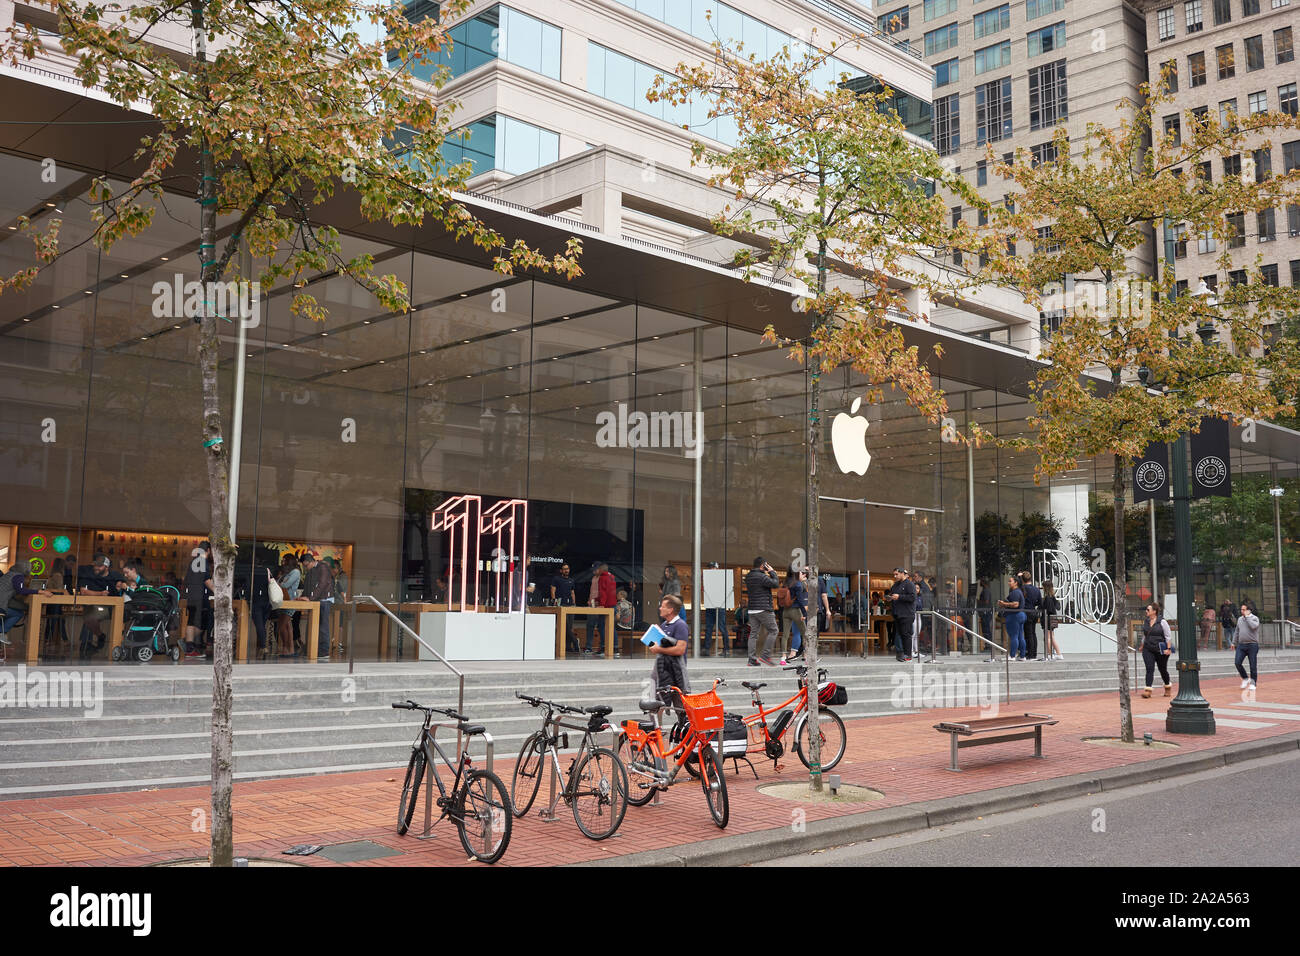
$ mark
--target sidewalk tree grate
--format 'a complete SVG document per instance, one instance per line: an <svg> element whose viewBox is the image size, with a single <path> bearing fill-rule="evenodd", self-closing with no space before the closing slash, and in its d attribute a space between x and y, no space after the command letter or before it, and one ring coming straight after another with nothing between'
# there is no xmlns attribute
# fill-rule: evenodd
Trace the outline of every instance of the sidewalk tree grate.
<svg viewBox="0 0 1300 956"><path fill-rule="evenodd" d="M317 855L339 863L349 863L402 855L402 851L365 840L327 846Z"/></svg>
<svg viewBox="0 0 1300 956"><path fill-rule="evenodd" d="M866 787L846 784L839 787L837 793L832 794L829 788L825 789L820 793L810 792L809 783L805 780L795 782L772 783L758 787L757 791L764 796L773 798L805 803L858 803L882 800L885 796L883 792Z"/></svg>
<svg viewBox="0 0 1300 956"><path fill-rule="evenodd" d="M1082 737L1082 741L1089 744L1112 747L1128 750L1166 750L1179 749L1180 745L1171 741L1159 740L1154 740L1149 744L1141 739L1136 739L1132 742L1126 742L1117 737Z"/></svg>

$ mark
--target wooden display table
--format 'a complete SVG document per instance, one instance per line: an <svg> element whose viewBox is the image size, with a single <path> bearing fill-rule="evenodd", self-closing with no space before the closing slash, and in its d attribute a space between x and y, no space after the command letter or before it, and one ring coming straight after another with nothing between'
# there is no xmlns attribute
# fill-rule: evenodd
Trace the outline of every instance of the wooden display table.
<svg viewBox="0 0 1300 956"><path fill-rule="evenodd" d="M306 634L302 635L307 647L306 659L310 662L316 661L320 629L320 611L319 602L304 600L284 600L279 610L294 610L307 612L308 627ZM250 603L243 599L233 601L236 625L235 644L235 660L244 662L248 660L248 652L249 636L252 631ZM278 637L274 636L273 617L268 615L268 645L278 648Z"/></svg>
<svg viewBox="0 0 1300 956"><path fill-rule="evenodd" d="M29 595L29 615L25 624L27 631L27 663L33 665L39 663L39 655L43 607L47 605L71 606L83 610L89 607L102 607L111 609L111 618L107 646L111 660L112 650L122 644L125 600L122 596L110 596L93 593L71 595L62 593Z"/></svg>
<svg viewBox="0 0 1300 956"><path fill-rule="evenodd" d="M556 619L556 659L566 659L566 643L565 639L569 618L593 615L600 616L606 620L604 631L605 652L604 656L608 659L613 659L615 642L614 608L595 608L583 606L561 606L559 607L529 607L529 613L541 613L554 615Z"/></svg>

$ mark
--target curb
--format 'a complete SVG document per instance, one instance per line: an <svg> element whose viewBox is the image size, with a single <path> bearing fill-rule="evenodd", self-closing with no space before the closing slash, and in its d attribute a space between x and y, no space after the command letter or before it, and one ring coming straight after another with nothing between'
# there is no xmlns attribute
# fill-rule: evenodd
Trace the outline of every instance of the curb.
<svg viewBox="0 0 1300 956"><path fill-rule="evenodd" d="M1002 812L1199 772L1300 749L1300 731L1281 736L1235 744L1209 751L1166 757L1140 764L929 801L811 822L803 833L794 833L787 827L752 832L668 848L639 852L611 859L570 864L576 867L605 867L738 866L844 844L915 832Z"/></svg>

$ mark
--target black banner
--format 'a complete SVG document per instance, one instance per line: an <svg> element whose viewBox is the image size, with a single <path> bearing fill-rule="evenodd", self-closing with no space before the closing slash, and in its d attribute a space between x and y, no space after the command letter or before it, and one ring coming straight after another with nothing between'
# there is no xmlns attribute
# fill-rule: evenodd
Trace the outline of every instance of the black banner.
<svg viewBox="0 0 1300 956"><path fill-rule="evenodd" d="M1215 417L1204 417L1201 421L1200 431L1192 435L1190 443L1192 463L1192 499L1212 496L1230 497L1232 493L1231 484L1229 439L1229 425L1226 420Z"/></svg>
<svg viewBox="0 0 1300 956"><path fill-rule="evenodd" d="M1169 496L1169 469L1168 446L1163 443L1153 443L1146 448L1141 459L1133 467L1133 503L1139 503L1152 499L1159 501L1167 500Z"/></svg>

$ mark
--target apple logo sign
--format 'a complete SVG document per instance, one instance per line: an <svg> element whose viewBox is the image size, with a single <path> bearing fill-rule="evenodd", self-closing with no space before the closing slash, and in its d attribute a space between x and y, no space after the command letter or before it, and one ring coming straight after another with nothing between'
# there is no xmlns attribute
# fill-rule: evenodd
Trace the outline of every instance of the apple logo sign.
<svg viewBox="0 0 1300 956"><path fill-rule="evenodd" d="M865 433L869 423L866 417L857 415L862 399L856 398L851 407L851 414L840 413L835 417L832 427L832 449L838 466L843 473L865 474L871 462L871 456L865 446Z"/></svg>

